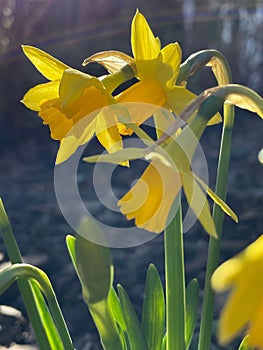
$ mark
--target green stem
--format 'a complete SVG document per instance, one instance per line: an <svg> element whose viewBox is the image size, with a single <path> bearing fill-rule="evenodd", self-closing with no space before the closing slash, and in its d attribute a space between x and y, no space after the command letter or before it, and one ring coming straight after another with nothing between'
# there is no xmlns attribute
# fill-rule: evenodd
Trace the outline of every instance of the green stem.
<svg viewBox="0 0 263 350"><path fill-rule="evenodd" d="M65 350L74 350L72 342L70 338L68 330L61 311L58 303L52 286L46 274L40 269L34 266L28 264L22 263L16 263L5 269L1 272L0 291L2 293L13 283L18 279L32 279L39 287L42 291L46 298L52 316L55 322L57 329L62 341Z"/></svg>
<svg viewBox="0 0 263 350"><path fill-rule="evenodd" d="M166 321L167 335L166 350L185 350L185 285L184 262L183 237L182 234L182 219L181 206L179 205L176 215L166 229L164 234L165 256L165 268L166 290ZM179 198L175 201L178 203Z"/></svg>
<svg viewBox="0 0 263 350"><path fill-rule="evenodd" d="M35 302L35 297L33 287L30 281L22 279L18 281L18 286L22 296L29 319L33 327L37 342L40 348L46 350L52 349L49 342L48 338L45 332L45 328L43 324L39 310ZM7 215L4 208L2 200L0 198L0 217L1 231L5 246L10 260L12 264L18 263L22 263L22 258L18 247L11 228Z"/></svg>
<svg viewBox="0 0 263 350"><path fill-rule="evenodd" d="M104 350L123 350L120 340L115 321L114 321L109 307L108 300L106 299L94 304L89 304L88 307L99 333L102 346Z"/></svg>
<svg viewBox="0 0 263 350"><path fill-rule="evenodd" d="M212 274L217 267L219 263L222 235L224 216L222 209L218 205L214 204L213 211L213 216L218 236L218 239L210 238L205 279L204 296L201 318L200 332L198 350L209 350L210 348L212 329L213 314L214 308L214 294L210 282ZM216 192L218 196L225 200L227 191L227 181L229 168L231 149L232 134L234 119L234 107L229 105L224 105L224 122L221 143L217 175Z"/></svg>

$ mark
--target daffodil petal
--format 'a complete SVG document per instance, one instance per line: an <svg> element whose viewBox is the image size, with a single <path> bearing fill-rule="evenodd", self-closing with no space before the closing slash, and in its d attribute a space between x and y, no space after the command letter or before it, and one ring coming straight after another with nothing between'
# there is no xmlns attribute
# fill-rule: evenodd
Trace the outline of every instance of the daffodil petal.
<svg viewBox="0 0 263 350"><path fill-rule="evenodd" d="M236 222L238 222L238 218L237 216L229 206L215 193L212 190L204 181L195 174L194 175L194 176L197 181L201 186L213 200L216 204L220 206L223 211L228 215Z"/></svg>
<svg viewBox="0 0 263 350"><path fill-rule="evenodd" d="M65 64L47 53L39 49L32 46L24 45L22 47L24 53L33 64L41 73L43 76L52 81L61 79L63 73L65 69L70 68L70 67Z"/></svg>
<svg viewBox="0 0 263 350"><path fill-rule="evenodd" d="M132 22L131 29L131 44L132 50L135 60L149 60L156 59L160 51L160 41L156 38L150 28L144 16L137 10Z"/></svg>
<svg viewBox="0 0 263 350"><path fill-rule="evenodd" d="M166 227L171 208L174 201L181 188L181 182L179 174L156 159L155 158L149 166L148 166L143 174L130 191L118 202L121 212L129 219L135 219L136 226L152 232L159 233L163 231Z"/></svg>
<svg viewBox="0 0 263 350"><path fill-rule="evenodd" d="M75 153L78 148L86 143L91 139L95 132L95 121L94 119L91 123L83 128L79 127L79 125L74 126L71 131L66 137L61 140L59 149L57 155L56 160L56 164L59 164L65 161L71 156ZM76 136L80 132L73 129L78 128L82 130L81 136L77 138ZM77 123L81 125L81 122Z"/></svg>
<svg viewBox="0 0 263 350"><path fill-rule="evenodd" d="M176 115L180 115L180 114L188 104L192 102L197 96L184 87L180 86L174 86L173 88L168 91L167 92L167 104ZM222 120L220 113L216 113L209 121L206 125L212 125L220 123ZM189 121L192 119L190 117Z"/></svg>
<svg viewBox="0 0 263 350"><path fill-rule="evenodd" d="M144 158L147 152L145 149L141 148L130 147L115 152L110 154L105 154L97 155L86 157L83 160L89 163L98 162L103 162L107 163L116 164L124 162L124 161L137 159Z"/></svg>
<svg viewBox="0 0 263 350"><path fill-rule="evenodd" d="M104 51L96 53L93 55L85 59L82 65L85 66L91 62L96 62L100 64L105 68L107 69L110 74L115 73L121 70L125 65L129 65L135 70L136 70L135 65L135 60L131 57L121 52L113 50L108 50L110 51Z"/></svg>
<svg viewBox="0 0 263 350"><path fill-rule="evenodd" d="M222 343L227 343L246 326L249 326L249 334L253 333L253 342L250 338L250 343L255 346L261 344L257 342L260 340L259 331L262 336L262 327L263 289L263 281L261 278L263 267L263 235L237 255L217 268L214 273L211 280L212 286L216 291L223 291L231 287L232 289L230 296L220 316L219 327L219 338Z"/></svg>
<svg viewBox="0 0 263 350"><path fill-rule="evenodd" d="M68 119L65 115L61 110L60 105L60 101L58 98L56 99L46 101L40 105L40 108L39 115L43 120L43 124L48 125L50 129L52 139L59 140L63 139L73 126L73 121Z"/></svg>
<svg viewBox="0 0 263 350"><path fill-rule="evenodd" d="M118 103L128 103L133 102L133 104L129 106L128 111L131 123L132 122L140 125L149 118L162 106L166 103L166 96L164 91L160 85L156 81L152 80L148 80L140 82L133 85L117 96L115 98Z"/></svg>
<svg viewBox="0 0 263 350"><path fill-rule="evenodd" d="M222 122L222 117L220 113L218 112L208 121L207 125L210 126L208 125L213 125L218 124Z"/></svg>
<svg viewBox="0 0 263 350"><path fill-rule="evenodd" d="M263 120L263 99L261 99L260 104L256 103L254 99L252 99L245 95L240 94L236 94L232 93L234 94L229 94L227 97L226 103L232 104L237 106L240 108L248 110L252 112L257 113Z"/></svg>
<svg viewBox="0 0 263 350"><path fill-rule="evenodd" d="M54 99L59 97L59 81L53 81L46 83L38 85L37 85L29 90L27 92L24 96L21 102L28 108L35 111L39 111L41 103L46 100Z"/></svg>
<svg viewBox="0 0 263 350"><path fill-rule="evenodd" d="M223 85L209 89L210 93L214 95L224 99L226 103L230 104L235 105L243 109L246 109L253 112L258 114L263 119L263 98L251 89L245 86L237 84L229 84L227 85Z"/></svg>
<svg viewBox="0 0 263 350"><path fill-rule="evenodd" d="M220 265L215 271L212 276L211 281L212 286L214 290L218 292L222 292L227 290L231 287L232 287L236 280L242 268L242 262L237 258L232 258Z"/></svg>
<svg viewBox="0 0 263 350"><path fill-rule="evenodd" d="M120 136L117 125L115 116L112 111L106 110L102 110L98 115L96 119L96 135L98 140L109 153L113 153L119 150L123 149L122 137ZM120 164L124 166L129 166L129 161L125 161Z"/></svg>
<svg viewBox="0 0 263 350"><path fill-rule="evenodd" d="M257 271L263 269L263 253L262 255L263 247L263 234L259 238L238 254L234 257L225 262L216 269L212 277L211 282L214 289L219 292L229 289L232 285L237 283L239 276L243 274L244 276L248 273L251 275L252 268L255 269L252 265L253 262L258 268Z"/></svg>
<svg viewBox="0 0 263 350"><path fill-rule="evenodd" d="M162 109L157 111L154 115L154 123L156 131L157 136L158 140L165 132L170 126L171 124L175 122L175 118L174 116L171 112L167 110L162 108ZM170 141L168 141L164 143L163 146L164 146Z"/></svg>
<svg viewBox="0 0 263 350"><path fill-rule="evenodd" d="M168 105L176 115L179 115L187 105L191 102L197 97L196 95L185 88L180 86L174 86L172 89L167 92L167 103Z"/></svg>
<svg viewBox="0 0 263 350"><path fill-rule="evenodd" d="M210 208L207 200L205 195L195 180L193 175L190 170L188 171L182 172L181 177L182 177L183 187L186 197L188 203L203 227L207 233L214 237L218 237L217 236L215 225L212 217L210 212Z"/></svg>
<svg viewBox="0 0 263 350"><path fill-rule="evenodd" d="M160 53L161 57L161 61L159 68L159 72L158 77L163 83L169 85L167 86L172 87L175 83L179 72L181 60L182 58L182 53L180 45L177 43L171 43L162 48ZM161 65L166 65L171 68L172 75L165 81L163 76L162 75L162 67Z"/></svg>
<svg viewBox="0 0 263 350"><path fill-rule="evenodd" d="M262 300L262 290L256 287L256 288L250 287L254 285L253 284L258 282L258 275L256 280L252 280L254 279L249 276L241 274L240 279L244 280L234 287L227 302L224 307L221 314L219 324L219 338L220 342L225 343L229 342L234 336L240 332L249 321L252 317L257 309L259 300Z"/></svg>
<svg viewBox="0 0 263 350"><path fill-rule="evenodd" d="M263 299L262 297L260 305L257 308L255 315L254 315L249 328L249 334L250 336L248 341L251 346L258 348L263 348L262 326L263 324Z"/></svg>
<svg viewBox="0 0 263 350"><path fill-rule="evenodd" d="M98 139L100 142L109 153L112 153L117 151L123 148L122 145L122 139L118 131L117 124L115 117L115 116L111 111L107 110L102 110L98 115L96 119L96 135Z"/></svg>
<svg viewBox="0 0 263 350"><path fill-rule="evenodd" d="M59 90L60 96L62 102L62 106L71 103L80 97L85 89L91 86L95 87L102 90L103 86L99 79L74 69L66 69L63 74Z"/></svg>

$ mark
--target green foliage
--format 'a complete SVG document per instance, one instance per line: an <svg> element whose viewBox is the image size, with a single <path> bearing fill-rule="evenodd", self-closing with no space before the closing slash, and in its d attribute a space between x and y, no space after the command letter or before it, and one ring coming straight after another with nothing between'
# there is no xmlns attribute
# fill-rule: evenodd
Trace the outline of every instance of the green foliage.
<svg viewBox="0 0 263 350"><path fill-rule="evenodd" d="M147 273L145 288L144 300L142 312L142 331L148 347L148 350L161 350L162 340L164 335L165 325L165 303L163 289L160 277L156 268L153 264L150 264Z"/></svg>
<svg viewBox="0 0 263 350"><path fill-rule="evenodd" d="M186 349L188 349L191 343L192 337L193 335L197 317L198 306L199 296L199 285L197 279L193 279L189 284L186 289L186 330L185 328L186 334L185 340L186 344Z"/></svg>
<svg viewBox="0 0 263 350"><path fill-rule="evenodd" d="M128 337L130 345L130 349L132 350L136 350L138 349L143 350L147 350L147 346L146 341L142 332L141 325L135 311L129 298L126 292L122 286L118 284L117 288L119 297L127 329Z"/></svg>

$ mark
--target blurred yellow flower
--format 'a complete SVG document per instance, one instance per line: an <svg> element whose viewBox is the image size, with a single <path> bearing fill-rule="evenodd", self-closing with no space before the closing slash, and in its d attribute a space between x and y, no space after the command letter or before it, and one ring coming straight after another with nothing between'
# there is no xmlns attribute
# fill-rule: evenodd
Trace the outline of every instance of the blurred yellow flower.
<svg viewBox="0 0 263 350"><path fill-rule="evenodd" d="M45 52L34 47L28 46L23 46L24 53L49 82L38 85L30 89L25 95L22 101L27 108L37 111L43 122L49 126L51 133L51 138L61 141L60 147L57 158L57 163L63 162L73 154L80 145L84 144L90 140L95 133L100 142L110 153L122 148L122 140L117 127L117 122L113 113L107 112L107 116L102 110L98 113L92 113L116 102L104 85L99 79L71 68ZM78 122L85 118L84 122L76 127L74 127Z"/></svg>
<svg viewBox="0 0 263 350"><path fill-rule="evenodd" d="M231 289L230 294L220 316L219 325L219 339L222 344L229 342L238 334L243 330L249 335L248 340L250 346L263 349L263 281L262 277L263 271L263 235L233 258L227 261L217 268L212 277L211 283L216 292L222 292Z"/></svg>

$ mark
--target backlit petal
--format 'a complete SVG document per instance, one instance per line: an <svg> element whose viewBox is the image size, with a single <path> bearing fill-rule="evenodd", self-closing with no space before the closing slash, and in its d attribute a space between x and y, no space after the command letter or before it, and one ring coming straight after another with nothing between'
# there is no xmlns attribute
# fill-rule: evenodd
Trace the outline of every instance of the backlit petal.
<svg viewBox="0 0 263 350"><path fill-rule="evenodd" d="M178 43L172 43L170 44L165 46L161 51L161 62L159 66L157 67L161 70L158 72L158 78L170 87L171 87L176 84L175 83L179 72L182 56L182 52L180 47ZM167 65L171 70L171 76L167 78L169 79L163 79L165 78L162 74L162 67L163 65Z"/></svg>
<svg viewBox="0 0 263 350"><path fill-rule="evenodd" d="M51 138L56 140L60 140L65 137L65 136L73 126L73 121L68 119L63 113L61 110L60 105L60 100L58 99L53 99L55 100L50 100L45 102L41 104L40 108L39 115L43 120L43 124L48 125L50 129L51 134Z"/></svg>
<svg viewBox="0 0 263 350"><path fill-rule="evenodd" d="M214 290L218 292L222 292L227 290L231 287L232 287L235 282L237 279L240 272L242 268L242 264L239 259L235 258L233 258L225 262L218 267L213 274L211 281L212 286Z"/></svg>
<svg viewBox="0 0 263 350"><path fill-rule="evenodd" d="M217 237L217 235L214 222L210 212L210 208L207 200L205 195L201 189L198 184L194 179L193 175L190 170L188 171L182 172L181 176L182 178L184 191L186 196L187 201L189 205L193 211L203 227L206 231L208 233L213 237Z"/></svg>
<svg viewBox="0 0 263 350"><path fill-rule="evenodd" d="M68 69L64 71L62 78L59 90L61 100L63 105L71 103L82 95L84 90L89 87L93 86L97 88L102 90L103 86L101 82L97 78L81 72L77 70L73 69Z"/></svg>
<svg viewBox="0 0 263 350"><path fill-rule="evenodd" d="M89 156L84 158L83 160L89 163L98 162L103 162L113 164L117 164L123 162L127 160L133 160L145 157L147 153L145 149L141 148L129 147L130 148L125 148L123 149L110 154L104 153L99 155Z"/></svg>
<svg viewBox="0 0 263 350"><path fill-rule="evenodd" d="M91 139L94 134L95 130L95 120L93 120L89 125L85 125L84 127L78 125L78 124L82 124L82 120L76 125L72 129L71 133L61 140L59 149L57 154L56 163L57 164L59 164L65 161L72 155L73 155L80 146L86 144ZM79 130L74 132L74 128L79 128L82 132L80 138L75 136L79 134Z"/></svg>
<svg viewBox="0 0 263 350"><path fill-rule="evenodd" d="M253 286L257 284L258 276L256 280L250 277L247 274L239 277L244 280L234 287L226 304L225 305L220 317L219 328L219 338L220 342L225 343L229 342L234 336L240 332L249 321L259 306L259 301L262 300L262 293L263 291Z"/></svg>
<svg viewBox="0 0 263 350"><path fill-rule="evenodd" d="M96 135L99 141L103 146L109 153L113 153L122 149L123 149L122 137L120 135L118 129L115 115L109 110L102 110L98 115L96 119ZM120 164L127 166L129 165L129 161L125 161Z"/></svg>
<svg viewBox="0 0 263 350"><path fill-rule="evenodd" d="M145 81L136 83L117 96L116 95L116 99L118 103L123 103L136 102L129 107L129 111L130 121L138 124L142 124L146 120L152 116L159 108L161 106L165 105L166 101L166 97L165 92L159 83L150 79ZM138 104L135 103L138 102Z"/></svg>
<svg viewBox="0 0 263 350"><path fill-rule="evenodd" d="M33 64L41 73L44 76L49 80L53 81L54 80L60 80L65 69L70 68L70 67L65 64L47 53L39 49L32 46L24 45L22 47L23 51L28 58Z"/></svg>
<svg viewBox="0 0 263 350"><path fill-rule="evenodd" d="M201 186L213 200L216 204L220 206L223 211L228 215L235 221L238 222L238 220L237 216L233 211L221 198L217 196L217 194L213 192L211 188L206 184L205 185L204 181L195 174L194 175L195 178Z"/></svg>
<svg viewBox="0 0 263 350"><path fill-rule="evenodd" d="M171 90L167 92L167 103L168 105L176 115L179 115L188 104L193 101L196 97L196 95L183 87L178 86L174 86Z"/></svg>
<svg viewBox="0 0 263 350"><path fill-rule="evenodd" d="M129 192L118 202L121 212L129 219L134 219L137 226L152 232L159 233L165 229L170 211L172 205L181 187L181 183L180 176L174 171L157 160L154 160L147 168L141 177Z"/></svg>
<svg viewBox="0 0 263 350"><path fill-rule="evenodd" d="M112 103L114 99L109 95L108 95L107 91L99 89L95 86L91 86L84 89L83 93L76 99L72 99L70 103L63 105L63 109L68 119L73 118L75 123L85 117L87 124L97 115L92 112L98 111L102 108Z"/></svg>
<svg viewBox="0 0 263 350"><path fill-rule="evenodd" d="M263 316L263 296L260 301L255 314L253 317L248 331L250 336L248 341L251 346L263 348L263 338L262 334Z"/></svg>
<svg viewBox="0 0 263 350"><path fill-rule="evenodd" d="M110 51L105 51L96 53L89 57L85 59L82 65L85 66L89 63L92 62L96 62L100 64L107 69L109 73L115 73L121 70L125 65L130 65L135 71L135 60L131 57L121 52L113 50L108 50Z"/></svg>
<svg viewBox="0 0 263 350"><path fill-rule="evenodd" d="M40 104L46 100L54 99L59 97L59 81L54 81L43 84L37 85L29 90L27 92L24 96L22 101L21 102L28 108L35 111L39 111L40 109Z"/></svg>
<svg viewBox="0 0 263 350"><path fill-rule="evenodd" d="M131 43L133 55L136 60L149 60L156 59L159 53L160 49L160 41L155 37L148 24L144 16L138 11L137 11L133 19L131 27Z"/></svg>

